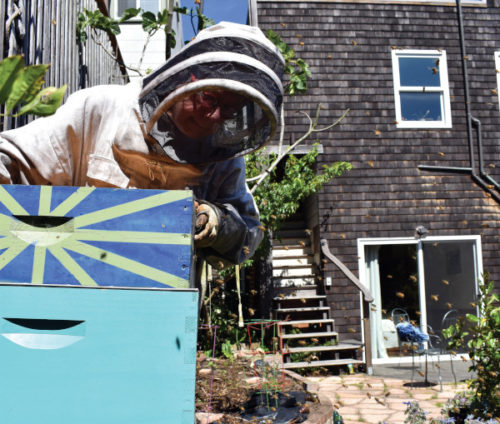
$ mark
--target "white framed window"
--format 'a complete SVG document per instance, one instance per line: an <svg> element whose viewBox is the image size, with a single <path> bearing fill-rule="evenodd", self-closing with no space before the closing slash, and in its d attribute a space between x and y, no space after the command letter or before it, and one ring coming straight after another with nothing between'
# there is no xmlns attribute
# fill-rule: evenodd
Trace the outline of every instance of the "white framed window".
<svg viewBox="0 0 500 424"><path fill-rule="evenodd" d="M497 81L497 94L499 97L499 108L500 106L500 51L496 51L494 55L495 55L495 69Z"/></svg>
<svg viewBox="0 0 500 424"><path fill-rule="evenodd" d="M392 50L392 59L395 101L396 120L398 128L451 128L452 124L446 55L446 51L434 50Z"/></svg>
<svg viewBox="0 0 500 424"><path fill-rule="evenodd" d="M126 9L133 8L141 8L145 11L149 11L156 14L161 10L165 8L165 0L112 0L111 5L112 16L116 18L121 17Z"/></svg>

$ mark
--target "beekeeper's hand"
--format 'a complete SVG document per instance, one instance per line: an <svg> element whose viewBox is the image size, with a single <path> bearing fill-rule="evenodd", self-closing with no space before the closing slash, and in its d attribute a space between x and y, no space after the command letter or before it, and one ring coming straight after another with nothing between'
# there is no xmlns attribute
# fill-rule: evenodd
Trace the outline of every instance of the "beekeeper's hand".
<svg viewBox="0 0 500 424"><path fill-rule="evenodd" d="M196 214L195 229L195 234L194 238L195 242L195 247L200 248L209 247L215 243L217 237L219 226L219 217L216 210L216 207L208 204L195 201L194 204Z"/></svg>

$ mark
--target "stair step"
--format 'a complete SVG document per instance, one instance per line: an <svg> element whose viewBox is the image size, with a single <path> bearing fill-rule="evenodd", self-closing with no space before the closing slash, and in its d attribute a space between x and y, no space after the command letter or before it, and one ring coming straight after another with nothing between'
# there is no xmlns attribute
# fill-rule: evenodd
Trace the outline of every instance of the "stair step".
<svg viewBox="0 0 500 424"><path fill-rule="evenodd" d="M291 295L287 296L285 295L284 297L278 296L273 298L273 300L279 301L296 300L300 300L305 299L306 301L309 300L326 300L326 296L322 295L302 295L304 296Z"/></svg>
<svg viewBox="0 0 500 424"><path fill-rule="evenodd" d="M299 320L283 321L279 322L280 327L281 326L292 326L296 325L317 324L326 324L324 325L334 324L334 319L312 319L310 320Z"/></svg>
<svg viewBox="0 0 500 424"><path fill-rule="evenodd" d="M291 247L279 245L273 246L272 256L274 260L274 258L289 257L300 257L298 256L304 257L311 256L312 252L310 248L299 246Z"/></svg>
<svg viewBox="0 0 500 424"><path fill-rule="evenodd" d="M345 359L323 360L318 361L302 362L291 362L283 364L283 368L287 369L296 368L317 367L338 366L352 364L362 364L364 361L353 359L347 358Z"/></svg>
<svg viewBox="0 0 500 424"><path fill-rule="evenodd" d="M313 265L314 263L312 255L290 255L288 256L283 256L273 257L272 262L274 267L286 266L295 265L295 264L304 266L305 265Z"/></svg>
<svg viewBox="0 0 500 424"><path fill-rule="evenodd" d="M273 277L273 283L275 287L297 287L310 286L315 284L315 277L308 275L310 276L297 277L299 276L283 276Z"/></svg>
<svg viewBox="0 0 500 424"><path fill-rule="evenodd" d="M291 259L282 260L278 259L272 259L273 269L284 269L303 268L307 268L310 270L314 264L311 262L303 261L302 259L298 258L295 258Z"/></svg>
<svg viewBox="0 0 500 424"><path fill-rule="evenodd" d="M305 286L297 287L292 286L288 287L274 287L275 296L279 296L284 295L285 297L296 298L301 298L305 296L315 295L317 292L317 286L313 285L303 285Z"/></svg>
<svg viewBox="0 0 500 424"><path fill-rule="evenodd" d="M287 354L292 353L313 352L336 351L347 351L358 350L361 346L351 344L339 343L338 345L326 346L321 346L299 347L292 347L284 348L283 354Z"/></svg>
<svg viewBox="0 0 500 424"><path fill-rule="evenodd" d="M300 268L290 267L283 268L273 269L273 277L283 277L287 276L296 277L314 277L311 267L307 267L301 266Z"/></svg>
<svg viewBox="0 0 500 424"><path fill-rule="evenodd" d="M275 309L274 311L277 313L290 313L311 312L325 312L330 310L330 308L326 306L314 306L316 307L311 307L291 308L285 308Z"/></svg>
<svg viewBox="0 0 500 424"><path fill-rule="evenodd" d="M283 340L284 339L303 339L315 337L337 337L339 333L335 332L314 332L309 333L289 334L287 334L282 335Z"/></svg>
<svg viewBox="0 0 500 424"><path fill-rule="evenodd" d="M307 233L305 228L303 227L299 227L295 228L288 228L284 229L282 228L275 233L274 237L276 240L293 238L298 239L304 240L304 241L308 240L310 236Z"/></svg>
<svg viewBox="0 0 500 424"><path fill-rule="evenodd" d="M273 239L272 241L272 245L275 246L290 246L305 247L310 246L310 239L307 237L283 237L279 239Z"/></svg>
<svg viewBox="0 0 500 424"><path fill-rule="evenodd" d="M299 219L297 220L293 220L287 221L282 224L281 225L280 229L304 229L306 228L306 224L304 220Z"/></svg>

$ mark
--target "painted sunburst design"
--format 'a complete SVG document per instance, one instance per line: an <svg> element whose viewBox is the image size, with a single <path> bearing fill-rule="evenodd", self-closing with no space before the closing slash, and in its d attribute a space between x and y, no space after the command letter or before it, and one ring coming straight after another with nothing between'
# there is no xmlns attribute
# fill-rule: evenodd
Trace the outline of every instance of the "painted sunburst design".
<svg viewBox="0 0 500 424"><path fill-rule="evenodd" d="M68 284L63 281L47 281L47 255L51 254L51 267L62 267L64 275L69 275L81 286L126 286L187 287L189 283L189 274L191 243L190 231L191 209L191 191L132 190L121 194L120 199L110 206L99 209L113 194L113 189L106 189L40 186L0 186L0 201L4 213L0 213L0 269L0 280L5 280L2 271L16 260L28 266L32 263L31 284ZM62 224L45 228L24 222L23 218L32 215L67 218ZM130 221L137 221L137 214L146 214L156 209L156 227L145 219L147 231L137 231ZM37 210L27 211L23 204L23 196L38 196ZM117 282L102 281L98 278L116 272ZM61 195L55 202L53 194L58 189L69 195L61 200ZM120 279L129 274L133 275L126 284L121 284ZM173 231L167 232L162 220L175 220L166 226ZM165 264L170 254L172 264L170 272ZM86 205L81 212L82 201ZM152 255L158 255L155 261ZM131 282L136 277L137 283Z"/></svg>

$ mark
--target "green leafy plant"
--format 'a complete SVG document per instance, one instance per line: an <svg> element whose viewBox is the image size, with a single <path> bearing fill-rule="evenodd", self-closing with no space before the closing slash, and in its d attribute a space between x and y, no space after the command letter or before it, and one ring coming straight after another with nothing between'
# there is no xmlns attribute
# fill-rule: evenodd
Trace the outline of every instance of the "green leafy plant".
<svg viewBox="0 0 500 424"><path fill-rule="evenodd" d="M222 354L228 359L231 361L235 360L234 359L234 355L232 351L232 345L230 341L231 340L226 340L222 343L221 348Z"/></svg>
<svg viewBox="0 0 500 424"><path fill-rule="evenodd" d="M89 37L107 53L112 58L127 69L142 75L141 66L144 56L146 50L151 38L160 30L164 31L167 35L167 39L170 44L170 48L176 47L176 35L171 26L171 19L174 13L177 13L189 16L195 33L209 26L215 24L213 20L202 14L200 8L174 7L170 13L167 9L160 10L157 14L138 8L129 8L125 10L120 18L115 19L103 14L101 11L84 9L83 12L79 12L76 27L77 40L83 44L86 43ZM121 33L120 25L133 19L140 23L143 30L147 35L142 51L142 54L137 67L121 63L115 53L107 49L99 40L97 36L98 31L104 31L116 35ZM194 23L197 19L197 27L195 30Z"/></svg>
<svg viewBox="0 0 500 424"><path fill-rule="evenodd" d="M296 57L296 52L288 46L275 31L269 29L266 33L267 37L276 45L285 60L285 74L287 74L289 78L289 82L285 87L285 92L290 95L294 95L297 93L304 93L307 89L307 79L312 75L308 65L303 59Z"/></svg>
<svg viewBox="0 0 500 424"><path fill-rule="evenodd" d="M53 114L60 105L63 99L66 89L66 85L60 88L52 87L41 88L44 83L44 77L50 65L33 65L25 66L24 61L24 57L20 55L6 57L0 63L0 104L5 104L5 113L0 116L17 116L28 113L40 116L45 116ZM17 112L13 113L16 108L18 108Z"/></svg>
<svg viewBox="0 0 500 424"><path fill-rule="evenodd" d="M121 33L120 25L133 19L138 20L141 24L143 30L147 35L139 62L139 66L135 67L125 64L126 68L139 74L143 73L140 69L144 56L146 50L150 40L158 31L162 30L172 36L167 38L172 49L176 44L175 32L171 27L170 23L172 14L176 12L183 13L188 13L187 8L175 8L171 14L167 9L160 10L157 14L138 8L127 8L119 19L115 19L105 15L101 11L84 9L83 12L79 12L77 22L76 31L78 41L84 45L90 36L96 44L101 46L108 55L118 62L118 58L115 53L109 50L101 43L96 35L98 31L104 31L116 35Z"/></svg>
<svg viewBox="0 0 500 424"><path fill-rule="evenodd" d="M317 172L315 165L318 153L317 149L313 149L305 155L301 157L290 155L285 165L283 175L278 179L276 168L271 172L270 176L259 185L253 194L259 209L261 221L265 229L275 231L279 229L283 222L297 211L302 201L312 194L317 192L327 183L353 167L347 162L336 162L330 165L323 165L321 172ZM246 161L248 179L263 173L276 158L274 154L269 155L264 151L259 151L247 156ZM257 252L257 257L266 257L271 246L270 233L266 230L266 237Z"/></svg>
<svg viewBox="0 0 500 424"><path fill-rule="evenodd" d="M478 300L479 316L467 314L465 318L459 319L456 325L451 326L443 331L443 335L449 340L449 349L458 349L466 346L472 362L469 371L474 372L477 376L470 380L469 384L471 400L470 405L473 410L469 411L476 417L485 418L500 417L500 314L499 297L494 291L494 282L489 280L489 275L485 274L479 285L481 295Z"/></svg>

